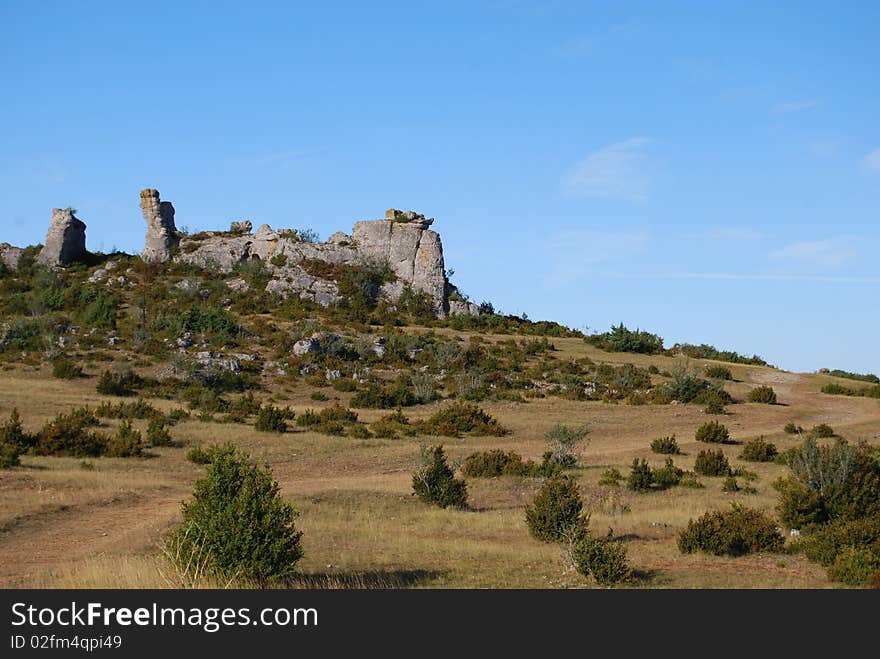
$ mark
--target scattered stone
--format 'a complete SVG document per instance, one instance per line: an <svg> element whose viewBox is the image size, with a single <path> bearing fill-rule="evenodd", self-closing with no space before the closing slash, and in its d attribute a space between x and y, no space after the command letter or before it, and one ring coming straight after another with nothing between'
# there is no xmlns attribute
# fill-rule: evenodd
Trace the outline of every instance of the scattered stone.
<svg viewBox="0 0 880 659"><path fill-rule="evenodd" d="M308 354L318 354L321 350L320 342L314 338L308 338L296 342L293 346L292 351L295 356L302 356Z"/></svg>
<svg viewBox="0 0 880 659"><path fill-rule="evenodd" d="M339 370L334 370L328 369L325 374L325 378L329 381L332 381L343 377L343 373Z"/></svg>
<svg viewBox="0 0 880 659"><path fill-rule="evenodd" d="M40 263L55 266L65 266L73 262L80 261L86 257L86 226L82 221L75 217L73 209L56 209L52 213L51 224L46 236L44 246L36 260Z"/></svg>
<svg viewBox="0 0 880 659"><path fill-rule="evenodd" d="M225 281L226 285L230 290L238 292L243 291L247 291L251 288L245 279L241 278L236 278Z"/></svg>

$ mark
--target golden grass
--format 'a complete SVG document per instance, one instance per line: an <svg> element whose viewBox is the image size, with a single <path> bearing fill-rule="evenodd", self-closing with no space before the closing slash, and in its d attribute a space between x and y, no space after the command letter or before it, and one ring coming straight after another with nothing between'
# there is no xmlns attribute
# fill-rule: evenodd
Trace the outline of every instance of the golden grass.
<svg viewBox="0 0 880 659"><path fill-rule="evenodd" d="M353 440L294 430L282 436L255 432L251 426L186 421L172 428L173 437L187 446L231 441L271 467L285 494L299 509L305 554L295 587L354 587L557 588L590 587L594 584L565 568L560 547L537 542L528 535L522 510L539 486L535 479L506 478L468 481L472 511L441 510L420 504L411 493L411 473L417 466L418 444L435 438ZM630 562L640 575L634 587L685 588L831 587L823 569L790 555L731 558L681 555L676 548L676 534L692 518L736 500L772 513L777 495L770 484L788 470L776 464L741 463L738 445L722 447L733 464L757 472L756 494L723 494L719 478L701 478L706 487L640 494L597 485L602 471L612 465L625 474L634 456L661 466L665 457L650 453L650 440L675 433L685 455L673 456L677 465L689 470L702 445L693 440L695 428L707 418L696 405L630 406L549 398L520 403L487 401L483 406L513 432L506 437L442 439L452 460L460 460L473 451L500 447L538 460L545 449L544 432L555 423L588 424L591 429L575 473L592 512L591 527L600 535L609 529L626 540ZM186 448L161 448L144 460L93 459L89 470L77 459L24 457L22 467L0 473L0 586L128 588L182 585L170 573L161 549L164 534L179 518L179 505L205 469L185 461ZM753 385L768 383L777 391L781 405L736 404L723 419L735 440L743 441L763 435L782 450L799 442L781 430L790 420L807 428L824 421L851 439L880 443L880 405L877 400L821 395L818 389L833 377L811 374L791 374L760 367L729 365L736 381L726 386L740 400ZM0 420L16 406L32 430L59 412L112 399L95 394L94 379L63 381L50 378L47 368L20 368L0 374ZM559 359L588 356L595 361L672 367L672 357L607 354L577 339L553 339ZM287 381L270 389L298 411L327 404L310 400L311 388ZM443 403L408 410L411 417L425 418ZM187 585L219 588L228 585L198 578ZM328 396L345 404L351 395L324 389ZM387 412L358 411L362 420L371 421ZM164 401L150 401L166 410L178 406Z"/></svg>

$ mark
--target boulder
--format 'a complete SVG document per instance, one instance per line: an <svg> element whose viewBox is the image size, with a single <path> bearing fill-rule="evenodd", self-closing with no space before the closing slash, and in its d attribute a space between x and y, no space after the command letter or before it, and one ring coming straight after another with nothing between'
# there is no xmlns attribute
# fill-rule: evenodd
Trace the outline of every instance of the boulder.
<svg viewBox="0 0 880 659"><path fill-rule="evenodd" d="M59 266L65 266L73 262L80 261L86 257L86 226L82 221L75 217L73 209L59 209L55 208L52 213L51 225L47 233L43 249L37 257L37 261L46 265Z"/></svg>
<svg viewBox="0 0 880 659"><path fill-rule="evenodd" d="M171 259L173 250L179 243L174 217L175 213L173 205L167 201L161 201L159 191L155 189L143 189L140 194L140 205L144 219L147 224L147 230L142 258L148 262L166 262Z"/></svg>
<svg viewBox="0 0 880 659"><path fill-rule="evenodd" d="M21 257L23 250L20 248L4 242L5 243L0 243L0 262L10 270L16 271L18 267L18 263Z"/></svg>
<svg viewBox="0 0 880 659"><path fill-rule="evenodd" d="M295 356L302 356L308 354L315 354L320 353L321 349L320 342L314 338L308 338L296 342L293 346L292 351Z"/></svg>
<svg viewBox="0 0 880 659"><path fill-rule="evenodd" d="M230 229L230 233L239 234L239 235L250 234L253 226L251 221L247 220L242 221L235 221L231 222Z"/></svg>

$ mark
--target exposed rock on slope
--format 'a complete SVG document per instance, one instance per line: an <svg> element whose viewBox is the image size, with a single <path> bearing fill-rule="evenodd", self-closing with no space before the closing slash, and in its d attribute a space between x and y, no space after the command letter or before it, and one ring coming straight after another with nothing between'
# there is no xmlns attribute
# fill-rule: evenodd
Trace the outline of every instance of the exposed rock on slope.
<svg viewBox="0 0 880 659"><path fill-rule="evenodd" d="M303 242L295 231L275 231L263 224L255 234L243 233L239 224L230 232L206 232L181 240L179 260L199 267L229 272L242 262L259 258L272 275L266 290L284 295L298 295L326 306L341 299L336 281L314 276L301 267L303 261L312 259L343 266L355 266L388 264L395 277L394 281L383 285L379 294L391 301L396 301L407 287L428 295L436 316L452 313L476 314L476 305L449 302L447 294L449 287L445 274L442 245L438 233L426 229L434 220L410 211L405 213L392 209L386 213L386 219L356 222L351 236L341 232L334 233L326 243Z"/></svg>
<svg viewBox="0 0 880 659"><path fill-rule="evenodd" d="M147 224L147 230L142 258L148 262L165 262L171 259L173 250L178 244L179 240L174 220L175 211L173 205L167 201L160 201L159 191L155 189L143 189L140 194L141 199L140 205L144 219Z"/></svg>
<svg viewBox="0 0 880 659"><path fill-rule="evenodd" d="M45 239L44 247L37 257L37 261L46 265L59 266L65 266L73 262L83 260L86 256L86 225L80 220L76 218L72 209L56 209L53 212L50 226Z"/></svg>
<svg viewBox="0 0 880 659"><path fill-rule="evenodd" d="M22 254L22 248L11 245L8 243L0 243L0 262L9 269L15 271L18 267L18 263Z"/></svg>

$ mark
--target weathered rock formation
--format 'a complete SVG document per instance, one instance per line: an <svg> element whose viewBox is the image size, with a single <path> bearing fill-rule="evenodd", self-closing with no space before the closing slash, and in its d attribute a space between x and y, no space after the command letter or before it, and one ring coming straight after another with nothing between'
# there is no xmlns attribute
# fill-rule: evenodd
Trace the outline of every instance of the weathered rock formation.
<svg viewBox="0 0 880 659"><path fill-rule="evenodd" d="M46 265L59 266L65 266L73 262L82 260L87 256L86 245L86 225L75 216L73 209L57 209L53 209L51 223L45 239L44 246L37 257L37 261Z"/></svg>
<svg viewBox="0 0 880 659"><path fill-rule="evenodd" d="M407 287L427 295L431 301L435 315L442 317L450 313L473 314L478 312L475 305L449 300L449 290L456 290L449 285L445 275L443 252L439 234L428 229L434 220L410 211L406 213L391 208L384 219L357 222L350 236L342 232L334 233L326 243L304 242L294 230L273 231L268 225L261 225L254 235L249 233L249 227L238 223L228 232L204 232L181 241L178 260L204 268L230 272L238 265L247 261L260 259L272 275L266 290L286 296L295 295L327 306L341 300L336 281L316 276L302 267L303 261L318 260L342 266L388 265L395 276L394 281L383 285L379 292L384 299L396 301Z"/></svg>
<svg viewBox="0 0 880 659"><path fill-rule="evenodd" d="M22 254L23 249L4 242L5 243L0 243L0 261L7 269L15 271L18 267L18 263Z"/></svg>
<svg viewBox="0 0 880 659"><path fill-rule="evenodd" d="M173 249L178 245L179 240L174 220L174 206L168 201L160 201L159 191L155 189L143 189L140 194L140 206L147 225L147 230L142 258L149 262L168 262L171 258Z"/></svg>

